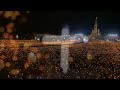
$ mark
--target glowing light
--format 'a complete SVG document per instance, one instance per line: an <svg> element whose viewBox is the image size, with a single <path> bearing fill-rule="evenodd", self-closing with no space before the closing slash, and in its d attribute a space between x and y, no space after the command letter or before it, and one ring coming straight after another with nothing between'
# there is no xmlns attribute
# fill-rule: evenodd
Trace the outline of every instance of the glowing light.
<svg viewBox="0 0 120 90"><path fill-rule="evenodd" d="M9 73L13 75L15 75L19 74L19 69L12 69Z"/></svg>
<svg viewBox="0 0 120 90"><path fill-rule="evenodd" d="M31 60L29 61L35 63L36 62L36 58L34 53L32 52L28 54L28 60Z"/></svg>
<svg viewBox="0 0 120 90"><path fill-rule="evenodd" d="M83 42L87 43L88 41L88 37L84 37L83 40Z"/></svg>
<svg viewBox="0 0 120 90"><path fill-rule="evenodd" d="M16 36L17 40L19 36L17 34Z"/></svg>
<svg viewBox="0 0 120 90"><path fill-rule="evenodd" d="M77 39L80 40L80 38Z"/></svg>
<svg viewBox="0 0 120 90"><path fill-rule="evenodd" d="M117 35L119 34L108 34L108 36L115 37L119 36Z"/></svg>
<svg viewBox="0 0 120 90"><path fill-rule="evenodd" d="M67 73L69 66L69 60L68 62L69 58L69 45L61 45L61 61L60 65L62 68L64 73ZM69 35L69 26L65 26L62 30L61 34L62 32L62 35ZM65 38L64 37L64 39L65 39Z"/></svg>
<svg viewBox="0 0 120 90"><path fill-rule="evenodd" d="M11 63L9 62L7 62L5 63L6 67L10 67L11 65Z"/></svg>
<svg viewBox="0 0 120 90"><path fill-rule="evenodd" d="M24 49L28 49L31 45L30 43L24 43Z"/></svg>
<svg viewBox="0 0 120 90"><path fill-rule="evenodd" d="M81 33L79 34L75 34L75 36L83 36L85 35Z"/></svg>
<svg viewBox="0 0 120 90"><path fill-rule="evenodd" d="M38 41L41 39L37 38Z"/></svg>
<svg viewBox="0 0 120 90"><path fill-rule="evenodd" d="M14 55L12 59L13 61L17 61L18 60L16 55Z"/></svg>
<svg viewBox="0 0 120 90"><path fill-rule="evenodd" d="M87 54L87 58L88 60L92 60L93 58L92 54L89 52Z"/></svg>
<svg viewBox="0 0 120 90"><path fill-rule="evenodd" d="M26 13L30 13L30 11L26 11Z"/></svg>
<svg viewBox="0 0 120 90"><path fill-rule="evenodd" d="M31 62L27 62L24 64L24 68L27 69L29 67L30 63Z"/></svg>
<svg viewBox="0 0 120 90"><path fill-rule="evenodd" d="M8 18L12 16L14 12L15 11L5 11L4 16L6 18Z"/></svg>
<svg viewBox="0 0 120 90"><path fill-rule="evenodd" d="M67 73L67 71L69 66L68 63L69 65L68 59L69 61L69 45L61 45L61 64L60 64L63 69L63 72L66 73Z"/></svg>

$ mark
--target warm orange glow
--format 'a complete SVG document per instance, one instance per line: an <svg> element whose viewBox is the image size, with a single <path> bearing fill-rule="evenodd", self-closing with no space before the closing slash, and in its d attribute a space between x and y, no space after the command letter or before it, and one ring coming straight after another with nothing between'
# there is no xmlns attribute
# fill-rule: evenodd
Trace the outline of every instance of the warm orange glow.
<svg viewBox="0 0 120 90"><path fill-rule="evenodd" d="M11 75L15 75L19 74L19 69L12 69L10 72Z"/></svg>
<svg viewBox="0 0 120 90"><path fill-rule="evenodd" d="M6 67L10 67L11 65L11 63L10 62L6 62Z"/></svg>
<svg viewBox="0 0 120 90"><path fill-rule="evenodd" d="M24 65L25 69L27 69L29 67L30 63L31 62L26 62Z"/></svg>
<svg viewBox="0 0 120 90"><path fill-rule="evenodd" d="M5 11L4 16L5 18L9 18L13 15L14 11Z"/></svg>

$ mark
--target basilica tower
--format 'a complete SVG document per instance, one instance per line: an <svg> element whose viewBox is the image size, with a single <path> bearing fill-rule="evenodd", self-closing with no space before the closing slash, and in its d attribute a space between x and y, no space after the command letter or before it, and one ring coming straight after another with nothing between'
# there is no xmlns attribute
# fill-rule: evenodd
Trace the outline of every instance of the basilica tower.
<svg viewBox="0 0 120 90"><path fill-rule="evenodd" d="M94 27L95 28L93 28L91 33L89 37L91 39L96 39L100 37L101 36L100 32L98 28L97 20L97 16L95 22Z"/></svg>

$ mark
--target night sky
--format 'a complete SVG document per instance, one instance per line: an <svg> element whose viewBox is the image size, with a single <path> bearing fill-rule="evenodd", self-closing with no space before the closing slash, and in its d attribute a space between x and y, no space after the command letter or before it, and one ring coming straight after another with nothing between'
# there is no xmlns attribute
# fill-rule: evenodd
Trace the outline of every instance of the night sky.
<svg viewBox="0 0 120 90"><path fill-rule="evenodd" d="M57 34L61 34L61 30L64 25L67 24L70 26L70 32L73 33L79 33L90 34L93 27L95 20L96 15L98 18L98 27L103 35L109 33L116 33L120 34L120 12L115 11L111 12L113 11L31 11L31 12L28 17L28 20L26 24L22 25L19 26L18 32L29 32L44 33Z"/></svg>

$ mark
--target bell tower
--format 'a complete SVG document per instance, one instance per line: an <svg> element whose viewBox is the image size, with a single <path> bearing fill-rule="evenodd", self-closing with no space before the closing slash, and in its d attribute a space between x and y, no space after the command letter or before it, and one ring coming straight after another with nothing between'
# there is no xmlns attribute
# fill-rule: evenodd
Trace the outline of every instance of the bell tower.
<svg viewBox="0 0 120 90"><path fill-rule="evenodd" d="M100 32L98 28L97 19L97 18L96 16L94 27L92 30L91 34L90 35L90 39L95 39L101 36Z"/></svg>

